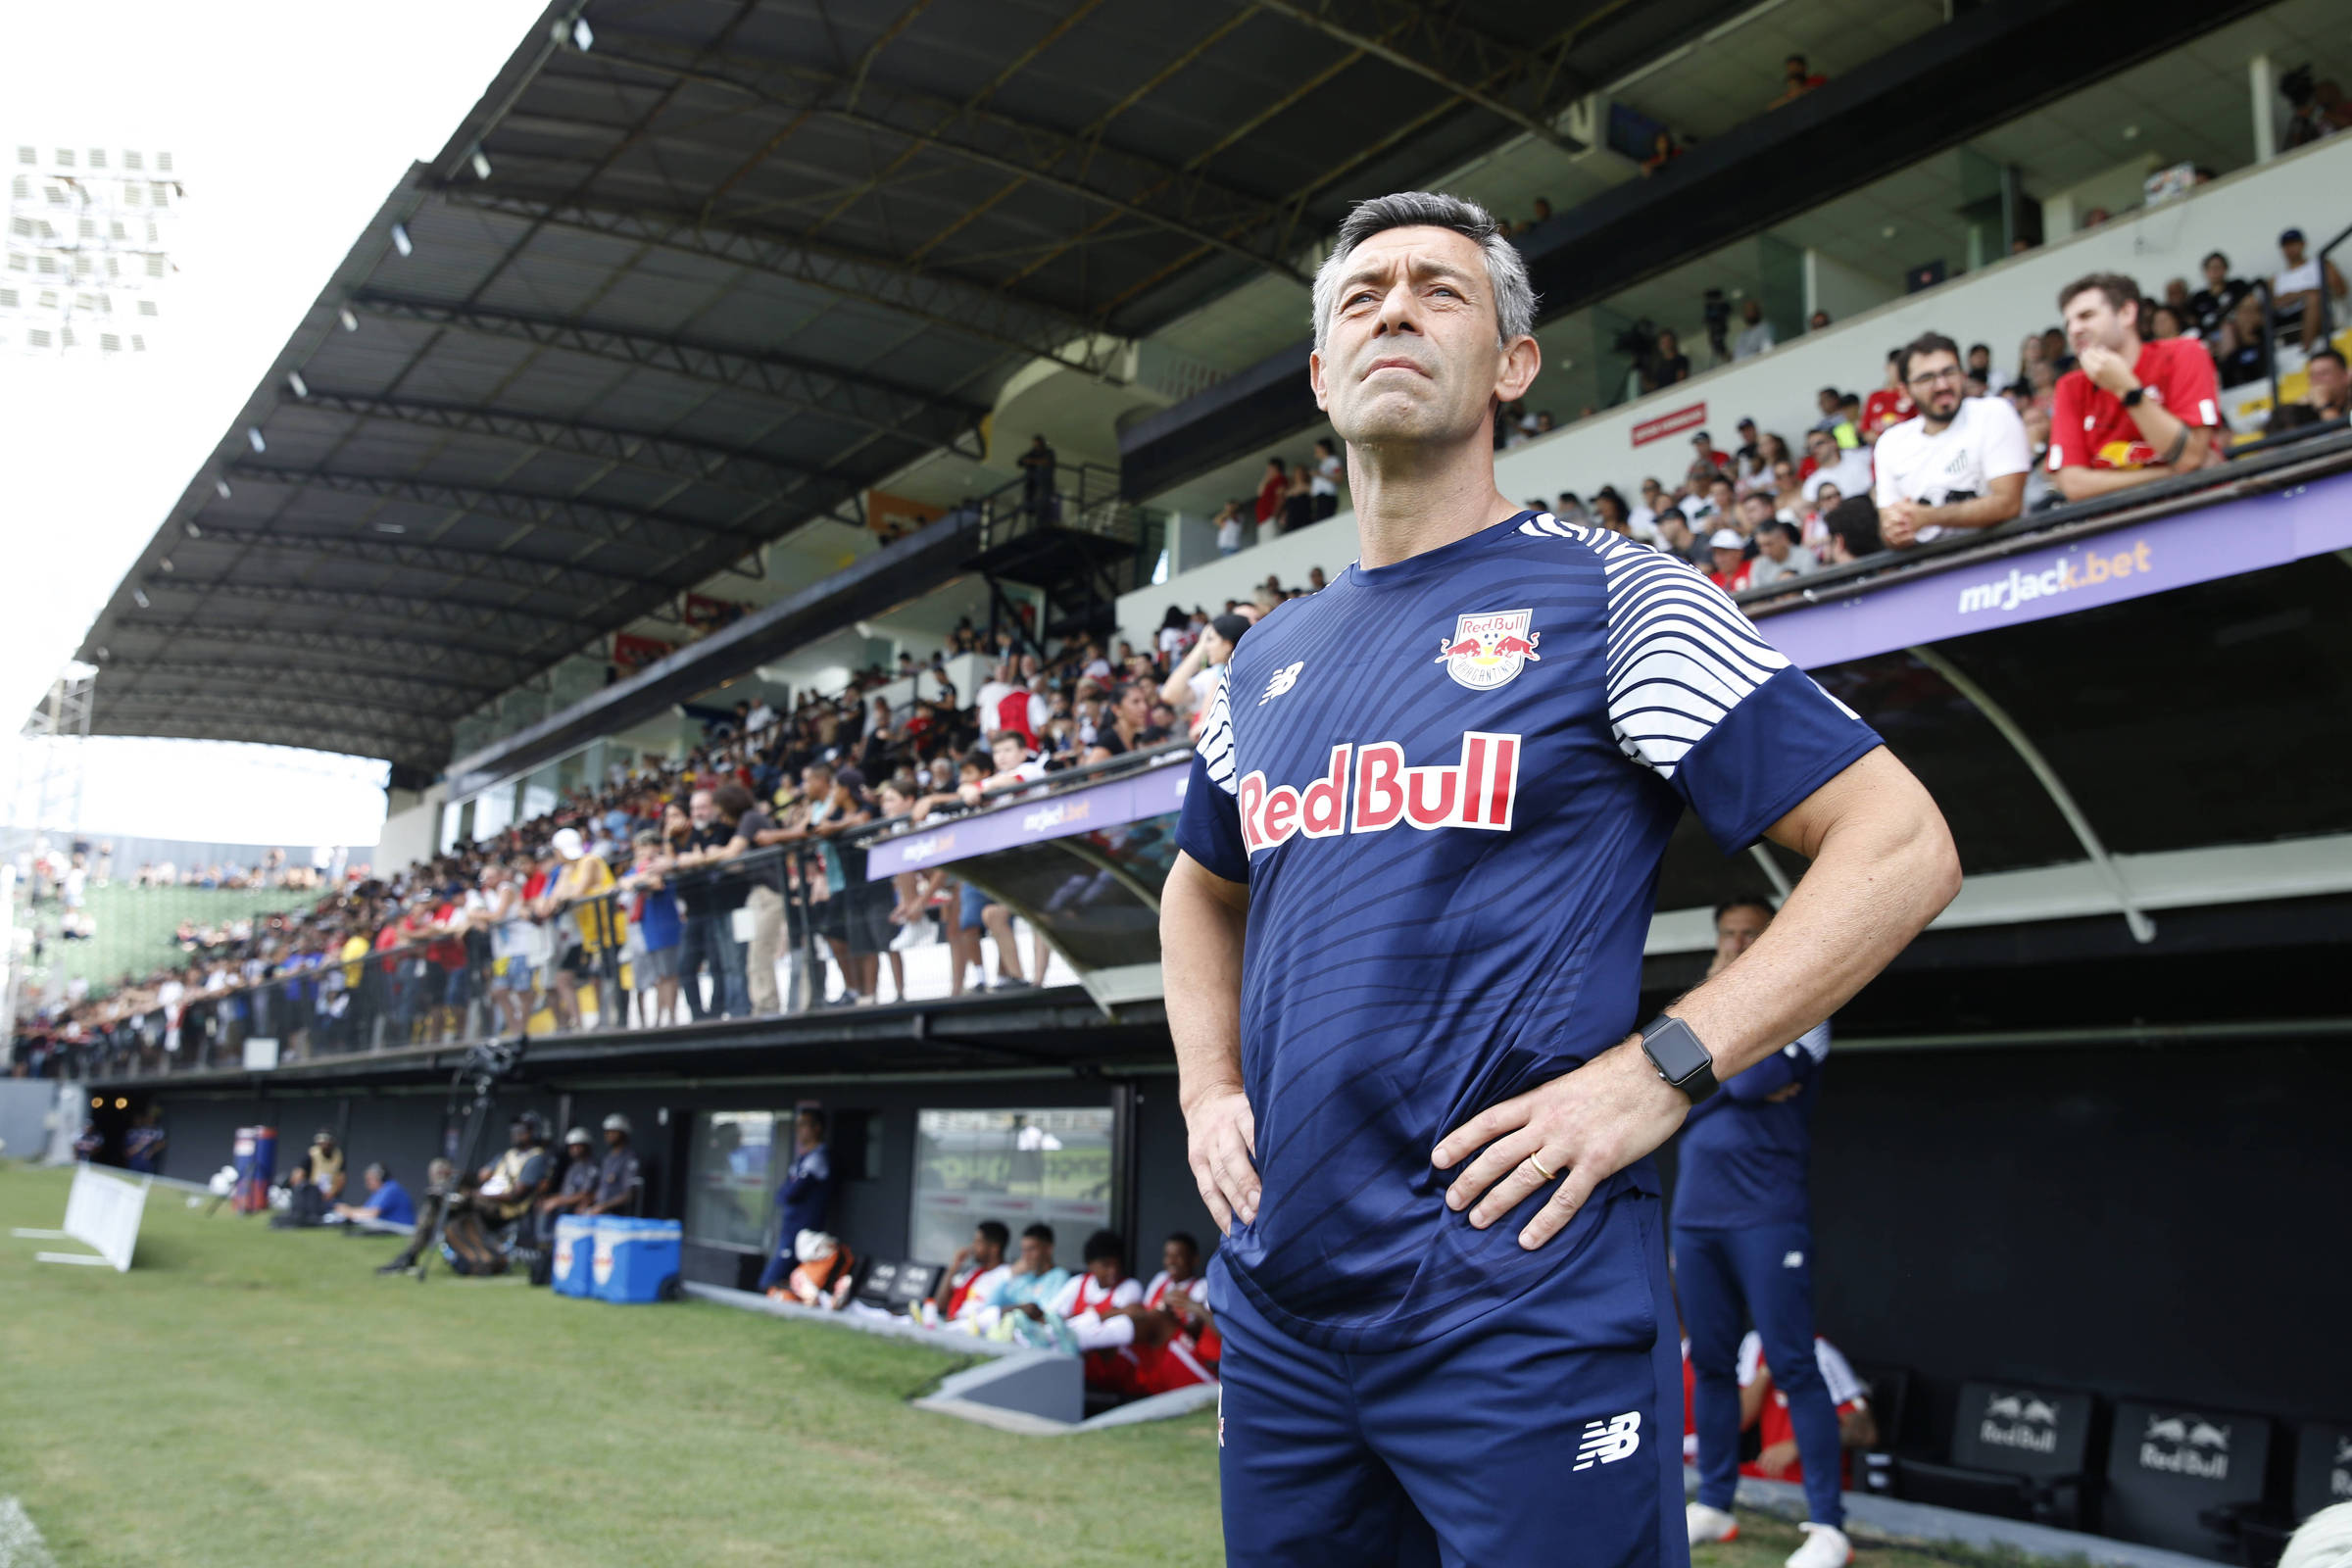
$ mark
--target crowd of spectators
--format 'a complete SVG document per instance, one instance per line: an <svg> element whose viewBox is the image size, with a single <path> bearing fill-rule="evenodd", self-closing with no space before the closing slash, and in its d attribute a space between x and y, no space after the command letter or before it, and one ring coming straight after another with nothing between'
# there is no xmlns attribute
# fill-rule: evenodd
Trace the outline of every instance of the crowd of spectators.
<svg viewBox="0 0 2352 1568"><path fill-rule="evenodd" d="M309 907L180 931L180 950L101 995L73 996L17 1019L10 1070L24 1075L240 1063L248 1039L274 1039L279 1061L545 1027L649 1027L777 1012L787 1004L777 961L805 946L831 959L814 967L815 1005L906 998L905 949L943 938L951 948L951 992L1038 985L1052 956L1042 935L1022 953L1009 910L942 869L868 883L863 844L843 834L875 823L910 830L1050 775L1187 739L1231 644L1265 608L1323 584L1319 569L1304 588L1268 582L1219 614L1175 609L1147 647L1080 637L1042 657L1016 634L959 625L933 657L864 669L838 694L797 693L785 704L747 699L710 722L704 741L677 761L653 760L566 793L552 811L385 875L356 865ZM945 676L952 651L995 657L990 678L967 699Z"/></svg>
<svg viewBox="0 0 2352 1568"><path fill-rule="evenodd" d="M1271 455L1254 499L1235 498L1225 503L1213 520L1220 555L1239 553L1250 542L1268 540L1331 516L1340 509L1340 494L1347 481L1345 464L1331 438L1317 439L1310 458L1298 461Z"/></svg>
<svg viewBox="0 0 2352 1568"><path fill-rule="evenodd" d="M2311 255L2300 228L2279 235L2279 265L2257 286L2217 251L2204 259L2200 288L2175 277L2155 296L2122 274L2096 273L2068 286L2057 302L2062 322L2026 336L2004 366L1991 347L1930 332L1886 352L1875 387L1822 386L1809 413L1797 416L1795 440L1744 416L1727 445L1703 428L1690 435L1688 466L1622 491L1615 483L1524 501L1529 508L1619 532L1688 560L1729 591L1757 588L1889 549L1902 550L2065 503L2226 462L2234 444L2346 417L2346 358L2328 339L2347 293L2342 272ZM2276 352L2283 374L2300 361L2306 392L2233 426L2219 391L2270 378ZM1642 386L1652 390L1688 377L1690 364L1671 331L1658 333L1638 364ZM1515 404L1496 409L1496 447L1516 447L1554 428L1551 413ZM1717 361L1751 357L1773 347L1771 329L1751 298L1737 341L1714 343ZM1728 308L1709 335L1729 338Z"/></svg>

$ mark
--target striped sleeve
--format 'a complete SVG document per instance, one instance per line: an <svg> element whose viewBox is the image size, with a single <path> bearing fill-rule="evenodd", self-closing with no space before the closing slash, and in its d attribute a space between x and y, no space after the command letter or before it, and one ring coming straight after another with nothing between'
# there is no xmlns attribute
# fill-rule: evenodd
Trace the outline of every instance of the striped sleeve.
<svg viewBox="0 0 2352 1568"><path fill-rule="evenodd" d="M1586 542L1600 557L1607 594L1606 677L1608 715L1612 733L1625 757L1665 782L1691 807L1714 842L1729 855L1745 849L1837 773L1882 743L1868 725L1771 646L1727 596L1679 560L1604 533L1588 532Z"/></svg>
<svg viewBox="0 0 2352 1568"><path fill-rule="evenodd" d="M1612 730L1626 756L1671 782L1684 758L1756 689L1789 663L1765 641L1731 601L1689 564L1654 551L1623 545L1601 551L1608 588L1607 679Z"/></svg>
<svg viewBox="0 0 2352 1568"><path fill-rule="evenodd" d="M1220 671L1195 746L1207 778L1229 797L1237 794L1234 764L1234 738L1228 695L1231 667L1230 662Z"/></svg>
<svg viewBox="0 0 2352 1568"><path fill-rule="evenodd" d="M1231 676L1230 662L1216 685L1196 748L1177 824L1176 847L1212 874L1230 882L1247 883L1250 875L1250 858L1241 833L1236 767L1236 747L1227 690Z"/></svg>

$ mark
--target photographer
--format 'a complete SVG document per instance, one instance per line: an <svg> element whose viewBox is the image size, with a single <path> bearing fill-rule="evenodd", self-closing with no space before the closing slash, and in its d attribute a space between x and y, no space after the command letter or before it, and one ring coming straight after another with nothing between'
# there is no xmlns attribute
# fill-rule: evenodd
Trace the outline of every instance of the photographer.
<svg viewBox="0 0 2352 1568"><path fill-rule="evenodd" d="M447 1211L441 1229L444 1253L457 1273L486 1276L504 1272L517 1238L515 1226L529 1214L553 1178L553 1161L546 1149L545 1123L536 1112L525 1110L511 1122L511 1146L493 1162L444 1196L445 1184L437 1179L413 1245L377 1272L395 1273L413 1266L432 1238L434 1200Z"/></svg>

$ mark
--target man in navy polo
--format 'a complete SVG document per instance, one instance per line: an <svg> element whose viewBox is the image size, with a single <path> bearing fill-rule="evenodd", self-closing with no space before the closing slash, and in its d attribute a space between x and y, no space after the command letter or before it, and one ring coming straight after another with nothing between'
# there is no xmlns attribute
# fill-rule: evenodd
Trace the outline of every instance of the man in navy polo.
<svg viewBox="0 0 2352 1568"><path fill-rule="evenodd" d="M1734 606L1687 565L1615 535L1516 508L1494 484L1494 412L1525 394L1540 368L1525 264L1487 212L1455 199L1413 192L1357 205L1316 280L1312 386L1348 453L1361 557L1320 593L1278 606L1236 649L1202 729L1161 906L1165 990L1197 1186L1225 1237L1209 1274L1222 1355L1222 1494L1228 1560L1239 1567L1406 1563L1679 1565L1688 1558L1678 1444L1681 1380L1656 1173L1646 1157L1716 1086L1776 1053L1875 975L1957 891L1958 862L1935 804L1868 728L1762 640ZM1770 836L1813 861L1776 925L1738 960L1637 1032L1641 959L1665 842L1687 807L1729 853Z"/></svg>
<svg viewBox="0 0 2352 1568"><path fill-rule="evenodd" d="M794 1243L802 1230L823 1231L836 1183L825 1139L827 1123L825 1111L813 1105L801 1107L795 1121L796 1151L776 1195L780 1224L780 1246L757 1284L762 1294L785 1280L796 1265Z"/></svg>
<svg viewBox="0 0 2352 1568"><path fill-rule="evenodd" d="M1693 1108L1679 1142L1671 1227L1679 1296L1694 1377L1693 1416L1700 1480L1698 1497L1686 1511L1690 1543L1736 1540L1739 1527L1731 1509L1738 1479L1741 1412L1740 1355L1745 1322L1752 1317L1798 1448L1808 1504L1807 1541L1789 1560L1794 1568L1835 1568L1851 1556L1842 1529L1839 1420L1814 1350L1808 1173L1811 1122L1831 1041L1826 1021L1726 1084L1724 1093ZM1769 929L1775 909L1761 895L1741 895L1716 907L1717 972L1737 960Z"/></svg>

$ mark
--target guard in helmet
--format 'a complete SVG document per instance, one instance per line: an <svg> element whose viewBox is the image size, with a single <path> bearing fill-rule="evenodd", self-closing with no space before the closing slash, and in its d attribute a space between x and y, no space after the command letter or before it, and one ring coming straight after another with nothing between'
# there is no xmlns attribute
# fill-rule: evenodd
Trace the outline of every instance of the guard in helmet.
<svg viewBox="0 0 2352 1568"><path fill-rule="evenodd" d="M628 1214L638 1210L644 1183L641 1162L631 1144L631 1126L626 1116L617 1112L608 1115L602 1124L607 1151L600 1164L594 1199L583 1211L590 1214Z"/></svg>
<svg viewBox="0 0 2352 1568"><path fill-rule="evenodd" d="M573 1127L564 1136L565 1162L558 1189L536 1202L536 1235L541 1246L551 1245L557 1219L566 1213L585 1214L596 1198L600 1166L593 1152L595 1140L585 1127Z"/></svg>

